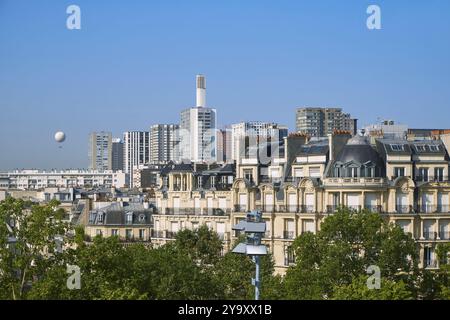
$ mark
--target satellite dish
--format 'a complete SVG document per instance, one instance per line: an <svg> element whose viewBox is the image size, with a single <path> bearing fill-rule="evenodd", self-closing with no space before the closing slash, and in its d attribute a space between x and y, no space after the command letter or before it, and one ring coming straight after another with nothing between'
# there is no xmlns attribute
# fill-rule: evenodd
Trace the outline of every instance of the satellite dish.
<svg viewBox="0 0 450 320"><path fill-rule="evenodd" d="M58 131L57 133L56 131L54 138L56 142L61 143L65 141L66 137L64 132Z"/></svg>

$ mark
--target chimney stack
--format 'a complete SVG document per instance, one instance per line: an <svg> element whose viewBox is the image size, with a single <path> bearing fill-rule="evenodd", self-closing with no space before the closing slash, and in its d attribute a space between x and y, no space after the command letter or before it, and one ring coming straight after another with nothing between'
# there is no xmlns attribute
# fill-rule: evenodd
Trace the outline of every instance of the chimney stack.
<svg viewBox="0 0 450 320"><path fill-rule="evenodd" d="M206 107L206 81L205 76L201 75L197 75L196 80L197 85L196 94L196 106L199 107Z"/></svg>

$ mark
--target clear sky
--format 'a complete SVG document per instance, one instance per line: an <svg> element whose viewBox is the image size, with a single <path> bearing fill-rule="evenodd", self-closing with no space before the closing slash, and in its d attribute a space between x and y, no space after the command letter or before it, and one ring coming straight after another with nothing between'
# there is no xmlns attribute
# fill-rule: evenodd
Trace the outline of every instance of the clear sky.
<svg viewBox="0 0 450 320"><path fill-rule="evenodd" d="M360 120L360 125L374 123L379 117L394 120L415 127L450 127L450 1L446 0L307 0L147 0L70 0L0 0L0 169L25 168L79 168L87 166L87 138L89 132L107 130L119 137L125 130L147 130L153 123L178 123L180 110L195 105L195 75L200 72L207 76L207 103L218 110L218 125L224 125L246 120L275 121L295 128L295 108L301 106L317 106L342 107ZM81 30L67 30L66 25L66 9L71 3L81 7ZM367 6L374 3L381 7L382 30L367 30ZM64 130L68 137L61 150L52 139L56 130Z"/></svg>

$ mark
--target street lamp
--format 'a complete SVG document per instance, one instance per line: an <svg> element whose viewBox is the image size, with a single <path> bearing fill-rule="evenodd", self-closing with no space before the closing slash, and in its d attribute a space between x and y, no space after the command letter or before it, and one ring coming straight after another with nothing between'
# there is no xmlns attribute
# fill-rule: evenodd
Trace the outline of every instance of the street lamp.
<svg viewBox="0 0 450 320"><path fill-rule="evenodd" d="M256 266L255 278L252 279L252 283L255 287L255 300L259 300L260 290L260 257L266 255L267 255L267 247L261 244L262 235L266 232L266 223L262 219L262 213L258 211L252 211L247 213L246 220L239 223L232 227L232 230L243 232L246 234L246 243L239 243L232 251L233 253L244 254L251 257Z"/></svg>

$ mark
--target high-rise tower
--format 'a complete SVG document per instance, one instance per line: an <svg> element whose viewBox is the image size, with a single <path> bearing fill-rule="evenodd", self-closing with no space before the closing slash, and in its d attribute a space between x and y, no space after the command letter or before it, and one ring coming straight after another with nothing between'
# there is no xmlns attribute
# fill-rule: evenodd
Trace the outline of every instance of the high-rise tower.
<svg viewBox="0 0 450 320"><path fill-rule="evenodd" d="M199 107L206 107L206 80L204 76L202 75L197 75L196 80L197 87L196 92L196 106Z"/></svg>

